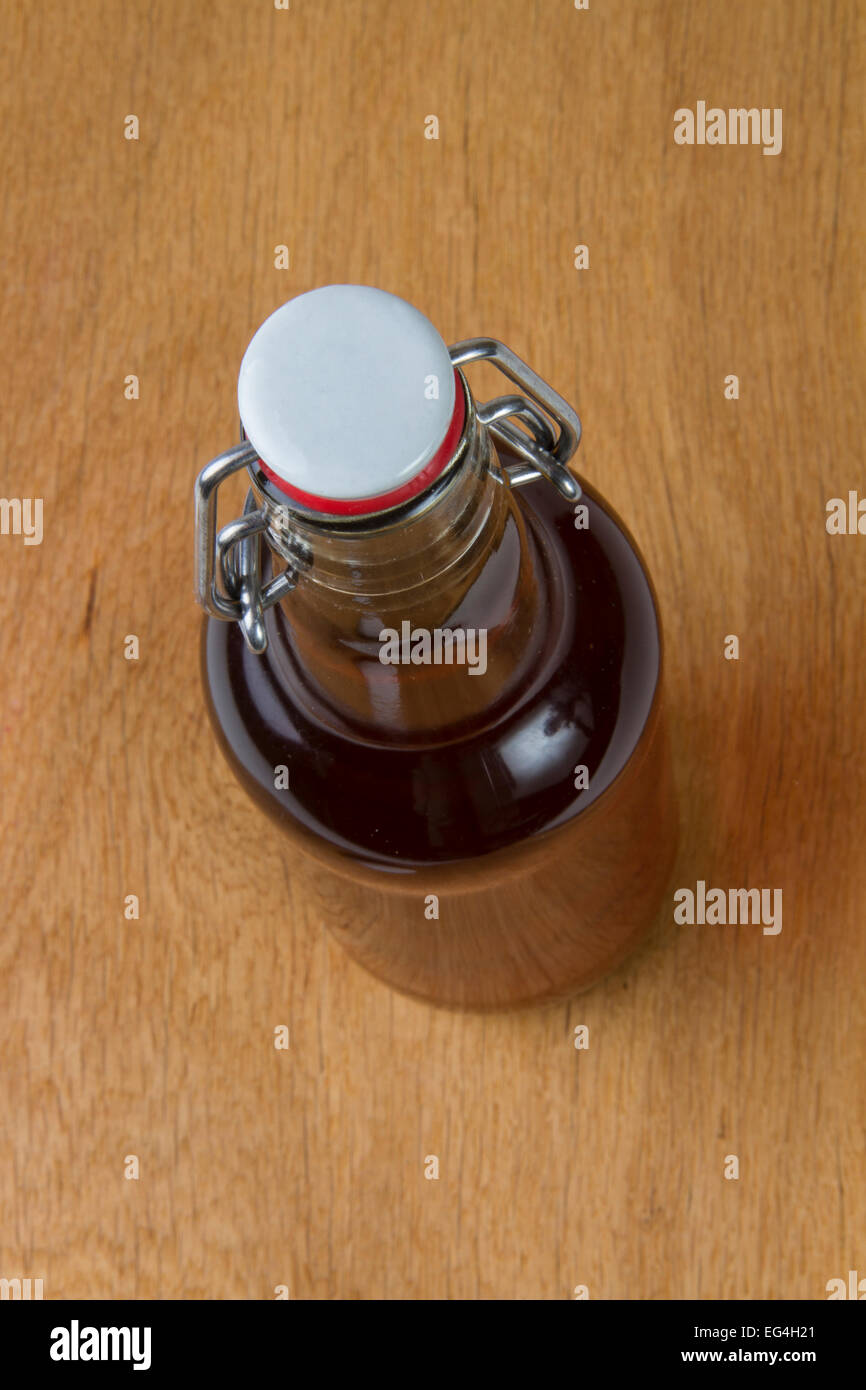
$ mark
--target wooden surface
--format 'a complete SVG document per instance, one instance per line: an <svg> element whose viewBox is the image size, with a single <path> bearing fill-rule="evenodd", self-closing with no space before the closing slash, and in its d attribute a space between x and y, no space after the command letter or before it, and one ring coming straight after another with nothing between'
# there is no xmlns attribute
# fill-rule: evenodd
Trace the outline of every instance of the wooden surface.
<svg viewBox="0 0 866 1390"><path fill-rule="evenodd" d="M825 501L866 485L863 469L863 9L853 4L593 2L581 13L566 0L400 3L384 0L293 0L289 13L258 3L106 3L8 7L2 55L2 495L44 498L44 543L0 536L3 582L0 1276L44 1277L46 1297L272 1298L281 1284L296 1298L570 1298L579 1283L595 1298L823 1298L827 1280L866 1268L864 1169L866 536L827 536ZM191 487L197 468L236 439L236 370L251 332L285 298L332 280L374 283L411 299L453 340L482 333L501 337L579 406L585 431L579 466L629 522L652 568L666 624L672 728L684 831L675 884L783 888L784 928L674 926L671 910L639 957L570 1007L500 1018L451 1015L396 996L352 965L308 909L308 872L229 778L203 717L192 584ZM676 146L672 113L697 103L784 109L784 150ZM725 635L740 636L740 662L723 659ZM140 921L124 920L126 895L140 895ZM589 245L590 269L573 269L576 244ZM574 1050L575 1025L589 1025L590 1049ZM140 117L140 140L123 139L126 115ZM139 636L140 660L124 660L126 634ZM290 247L290 269L273 268L277 244ZM428 114L440 118L439 142L423 138ZM140 377L140 400L123 398L128 374ZM739 401L723 396L728 373L740 377ZM290 1027L290 1049L274 1050L277 1025ZM739 1180L724 1179L726 1155L739 1156ZM425 1180L425 1156L436 1154L441 1177ZM123 1177L129 1154L140 1157L139 1180Z"/></svg>

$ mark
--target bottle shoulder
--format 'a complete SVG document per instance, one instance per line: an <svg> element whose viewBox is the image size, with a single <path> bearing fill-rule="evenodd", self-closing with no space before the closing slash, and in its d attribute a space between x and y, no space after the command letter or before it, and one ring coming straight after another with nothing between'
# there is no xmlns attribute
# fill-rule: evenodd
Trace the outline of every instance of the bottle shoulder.
<svg viewBox="0 0 866 1390"><path fill-rule="evenodd" d="M365 728L321 716L292 675L290 646L277 631L263 656L250 653L235 625L206 620L202 656L211 716L237 774L276 818L369 865L407 868L458 861L498 850L566 823L603 795L629 759L649 718L659 682L661 653L658 620L652 590L633 542L612 512L589 488L583 494L580 514L543 481L515 493L532 547L534 581L540 586L532 632L517 633L527 655L524 671L505 699L489 701L483 711L428 727ZM399 701L402 681L413 690L448 679L448 701L460 700L456 672L409 664L399 669L390 689ZM479 594L454 625L484 610ZM468 691L473 677L464 670L462 688ZM273 615L275 627L289 619Z"/></svg>

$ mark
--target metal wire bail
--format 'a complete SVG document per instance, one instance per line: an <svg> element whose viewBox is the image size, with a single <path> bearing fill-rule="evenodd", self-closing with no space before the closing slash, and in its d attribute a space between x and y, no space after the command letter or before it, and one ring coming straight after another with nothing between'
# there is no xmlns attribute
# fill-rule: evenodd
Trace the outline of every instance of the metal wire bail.
<svg viewBox="0 0 866 1390"><path fill-rule="evenodd" d="M497 339L477 338L451 346L449 352L455 367L481 360L489 361L526 392L530 399L516 395L498 397L486 402L476 402L476 412L480 421L487 425L492 436L524 460L523 465L507 465L504 469L512 486L518 487L542 477L548 479L567 500L576 501L581 495L580 485L565 466L578 447L582 431L580 419L574 409L517 355ZM508 418L523 418L532 432L534 443L525 432L507 423ZM559 427L559 435L555 439L548 423L552 419Z"/></svg>
<svg viewBox="0 0 866 1390"><path fill-rule="evenodd" d="M258 456L252 445L245 440L208 463L198 476L195 487L196 573L196 594L198 601L212 617L239 622L251 650L263 653L268 644L263 619L264 611L289 593L297 581L297 571L290 567L261 588L260 539L267 526L265 511L258 508L252 488L247 494L242 517L228 523L216 533L218 489L227 478L256 461Z"/></svg>

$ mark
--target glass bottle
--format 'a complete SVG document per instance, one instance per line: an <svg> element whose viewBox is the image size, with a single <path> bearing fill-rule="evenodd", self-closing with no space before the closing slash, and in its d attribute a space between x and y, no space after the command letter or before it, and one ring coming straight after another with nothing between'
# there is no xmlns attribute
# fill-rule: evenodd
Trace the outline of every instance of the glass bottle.
<svg viewBox="0 0 866 1390"><path fill-rule="evenodd" d="M447 349L428 321L400 299L366 287L332 286L291 300L262 326L243 360L239 392L244 440L201 472L196 487L199 595L208 612L202 633L202 670L210 715L224 754L251 796L319 868L308 880L331 931L357 961L394 987L439 1004L480 1009L511 1007L561 998L586 988L638 944L655 918L675 852L676 818L662 696L662 651L656 600L633 540L608 505L565 466L581 435L572 409L501 343L481 338ZM523 391L476 405L461 367L477 359L496 364ZM243 467L252 482L243 517L216 531L216 494L222 480Z"/></svg>

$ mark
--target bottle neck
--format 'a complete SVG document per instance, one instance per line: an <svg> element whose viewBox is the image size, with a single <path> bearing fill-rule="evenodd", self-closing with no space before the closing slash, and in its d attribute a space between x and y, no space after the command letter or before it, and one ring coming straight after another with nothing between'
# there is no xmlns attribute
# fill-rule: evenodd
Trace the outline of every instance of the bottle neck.
<svg viewBox="0 0 866 1390"><path fill-rule="evenodd" d="M274 513L267 535L272 550L299 569L297 584L272 614L275 661L307 707L328 725L343 724L372 738L426 737L485 720L529 678L544 636L543 605L539 584L539 565L523 514L505 478L487 429L470 408L460 450L442 483L398 518L381 517L347 526L324 525L293 512Z"/></svg>

